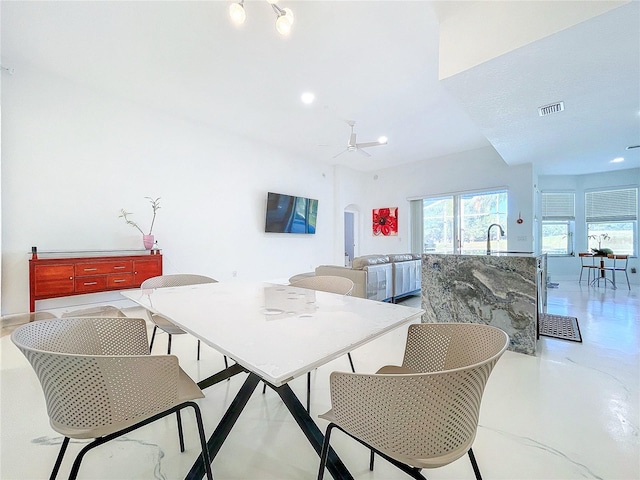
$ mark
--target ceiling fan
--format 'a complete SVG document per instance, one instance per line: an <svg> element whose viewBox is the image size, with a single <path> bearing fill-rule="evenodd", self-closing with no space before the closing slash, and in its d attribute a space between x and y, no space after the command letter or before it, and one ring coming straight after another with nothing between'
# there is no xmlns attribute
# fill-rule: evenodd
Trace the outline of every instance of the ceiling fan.
<svg viewBox="0 0 640 480"><path fill-rule="evenodd" d="M337 154L332 157L335 158L347 152L352 152L356 151L368 157L371 157L371 155L362 149L376 146L387 145L387 137L380 137L378 141L370 142L364 142L358 143L356 140L356 134L354 131L355 121L347 121L347 123L351 128L351 132L349 140L346 149Z"/></svg>

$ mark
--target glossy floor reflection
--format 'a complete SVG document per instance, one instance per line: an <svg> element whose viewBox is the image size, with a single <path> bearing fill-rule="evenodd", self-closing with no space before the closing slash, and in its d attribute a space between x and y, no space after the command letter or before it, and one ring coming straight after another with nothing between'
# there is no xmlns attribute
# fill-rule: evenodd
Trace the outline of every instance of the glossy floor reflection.
<svg viewBox="0 0 640 480"><path fill-rule="evenodd" d="M474 451L485 479L608 479L640 479L640 423L639 419L640 379L640 289L634 284L632 290L588 287L566 282L549 291L548 312L578 317L583 344L542 337L535 357L507 351L495 368L485 393ZM263 479L293 480L312 479L317 475L318 458L274 392L257 389L212 466L216 480ZM50 428L38 380L24 358L6 336L1 339L0 478L17 480L48 478L62 438ZM180 454L174 417L166 418L88 453L80 472L80 479L182 479L199 452L194 419L189 413L184 414L186 451ZM332 442L355 479L407 479L405 475L379 459L374 472L368 471L368 455L364 448L336 433ZM401 329L352 352L357 371L373 372L379 365L401 361L406 329ZM179 356L182 367L197 381L224 367L222 355L203 346L202 359L196 362L196 340L184 335L173 338L173 352ZM245 378L241 375L208 389L201 404L208 434L212 431ZM334 370L350 370L346 355L312 373L312 417L329 409L328 374ZM473 472L466 456L448 466L425 473L432 480L473 478ZM300 398L305 399L305 377L290 383ZM71 462L67 459L58 478L66 478ZM74 441L68 450L73 455L82 447ZM158 352L166 346L166 335L158 339ZM419 301L416 297L405 301L414 307ZM138 313L134 308L126 313L132 317ZM317 420L323 430L326 423Z"/></svg>

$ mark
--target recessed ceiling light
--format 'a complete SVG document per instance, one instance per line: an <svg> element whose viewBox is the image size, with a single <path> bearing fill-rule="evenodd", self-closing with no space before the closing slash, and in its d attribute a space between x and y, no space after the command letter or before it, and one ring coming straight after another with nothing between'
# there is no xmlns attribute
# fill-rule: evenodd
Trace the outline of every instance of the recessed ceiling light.
<svg viewBox="0 0 640 480"><path fill-rule="evenodd" d="M315 98L315 96L313 93L309 92L306 92L301 95L301 99L303 103L308 105L314 102Z"/></svg>
<svg viewBox="0 0 640 480"><path fill-rule="evenodd" d="M620 163L624 161L624 158L622 157L617 157L610 161L610 163Z"/></svg>
<svg viewBox="0 0 640 480"><path fill-rule="evenodd" d="M378 138L378 143L382 144L386 144L388 142L388 138L386 136L382 136Z"/></svg>

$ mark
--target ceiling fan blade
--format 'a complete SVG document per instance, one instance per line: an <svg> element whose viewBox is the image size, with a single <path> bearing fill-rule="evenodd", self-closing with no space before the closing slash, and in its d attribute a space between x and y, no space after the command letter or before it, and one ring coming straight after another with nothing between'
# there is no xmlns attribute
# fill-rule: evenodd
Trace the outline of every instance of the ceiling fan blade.
<svg viewBox="0 0 640 480"><path fill-rule="evenodd" d="M356 151L364 155L364 156L371 157L371 155L367 152L366 151L359 148Z"/></svg>
<svg viewBox="0 0 640 480"><path fill-rule="evenodd" d="M344 150L333 156L332 158L335 158L341 155L349 150L348 148Z"/></svg>
<svg viewBox="0 0 640 480"><path fill-rule="evenodd" d="M376 141L377 142L371 142L357 143L356 146L358 148L365 148L377 146L385 145L385 143L381 143Z"/></svg>

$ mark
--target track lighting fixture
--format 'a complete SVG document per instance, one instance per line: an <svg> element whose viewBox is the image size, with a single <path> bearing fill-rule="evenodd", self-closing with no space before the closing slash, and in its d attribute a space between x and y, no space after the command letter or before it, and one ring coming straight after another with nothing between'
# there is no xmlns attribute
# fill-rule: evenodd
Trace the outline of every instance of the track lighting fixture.
<svg viewBox="0 0 640 480"><path fill-rule="evenodd" d="M276 3L272 3L271 5L273 9L277 16L275 24L277 32L284 36L289 35L294 20L293 16L293 12L288 8L281 9Z"/></svg>
<svg viewBox="0 0 640 480"><path fill-rule="evenodd" d="M275 0L267 0L276 14L276 20L275 25L276 29L281 35L286 36L290 33L294 18L292 10L288 8L282 8L277 5ZM246 18L246 14L244 6L244 0L240 0L237 2L232 3L229 7L229 14L234 24L239 25L243 24Z"/></svg>

